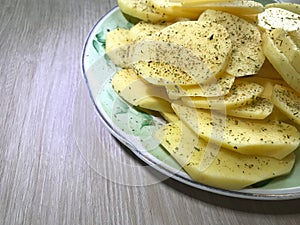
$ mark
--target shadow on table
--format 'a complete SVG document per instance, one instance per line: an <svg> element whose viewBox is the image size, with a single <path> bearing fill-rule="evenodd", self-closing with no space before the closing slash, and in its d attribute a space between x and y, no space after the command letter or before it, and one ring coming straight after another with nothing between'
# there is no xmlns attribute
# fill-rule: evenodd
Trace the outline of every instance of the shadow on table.
<svg viewBox="0 0 300 225"><path fill-rule="evenodd" d="M235 198L221 195L201 190L184 184L177 181L173 179L169 178L163 182L163 183L171 188L176 190L192 198L197 199L204 202L218 206L240 211L251 213L270 214L291 214L300 213L300 199L286 200L258 200Z"/></svg>

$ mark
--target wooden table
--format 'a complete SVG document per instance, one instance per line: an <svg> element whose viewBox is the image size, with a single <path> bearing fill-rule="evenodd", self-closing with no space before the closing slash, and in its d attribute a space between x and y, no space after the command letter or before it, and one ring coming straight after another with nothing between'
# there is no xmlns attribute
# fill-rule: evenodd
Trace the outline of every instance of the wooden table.
<svg viewBox="0 0 300 225"><path fill-rule="evenodd" d="M145 165L118 141L111 136L107 129L98 119L82 78L80 63L82 50L87 34L96 21L116 4L116 0L0 0L0 44L1 52L0 63L1 67L0 86L0 123L1 127L0 140L0 224L5 225L27 224L32 225L57 225L68 224L72 225L119 224L170 224L174 225L203 224L229 225L254 224L266 225L283 224L295 225L300 221L300 200L280 201L262 201L235 199L194 189L168 178L162 180L160 174ZM135 173L118 168L119 162L125 162L138 168Z"/></svg>

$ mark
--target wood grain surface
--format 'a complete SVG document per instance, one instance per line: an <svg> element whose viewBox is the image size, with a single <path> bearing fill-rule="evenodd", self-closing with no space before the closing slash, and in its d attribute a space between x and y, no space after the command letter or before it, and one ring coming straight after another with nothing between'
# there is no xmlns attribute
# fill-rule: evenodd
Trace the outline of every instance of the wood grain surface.
<svg viewBox="0 0 300 225"><path fill-rule="evenodd" d="M125 147L113 138L97 116L82 78L80 62L82 50L87 34L97 20L116 4L115 0L0 0L0 108L0 225L60 225L64 224L75 225L138 224L136 225L153 224L187 225L192 224L238 225L251 224L267 225L282 224L296 225L300 220L300 200L280 201L260 201L235 199L197 190L165 177L141 162ZM124 162L137 170L126 170L120 167Z"/></svg>

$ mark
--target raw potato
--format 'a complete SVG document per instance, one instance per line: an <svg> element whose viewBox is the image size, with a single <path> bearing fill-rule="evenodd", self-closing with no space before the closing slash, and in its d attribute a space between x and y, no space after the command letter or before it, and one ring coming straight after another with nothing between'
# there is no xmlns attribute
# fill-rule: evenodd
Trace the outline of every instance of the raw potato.
<svg viewBox="0 0 300 225"><path fill-rule="evenodd" d="M264 8L262 4L255 1L235 0L237 1L232 1L214 2L210 1L205 3L196 4L191 2L186 1L186 4L182 6L173 6L171 7L174 12L176 12L182 10L188 11L192 13L200 13L208 9L222 11L234 14L240 16L251 15L255 15L262 12ZM190 3L190 5L187 4Z"/></svg>
<svg viewBox="0 0 300 225"><path fill-rule="evenodd" d="M179 18L185 18L193 20L195 20L199 17L200 13L201 12L194 12L190 10L184 10L186 9L182 7L180 3L172 2L164 0L150 0L150 1L155 9L161 13L174 17Z"/></svg>
<svg viewBox="0 0 300 225"><path fill-rule="evenodd" d="M258 182L271 178L287 174L291 171L295 161L295 155L292 153L283 159L279 160L270 157L243 155L217 146L209 145L203 140L198 138L198 136L184 125L180 120L176 122L167 124L156 133L156 137L161 141L161 143L165 148L192 178L192 179L201 183L215 187L227 189L241 189Z"/></svg>
<svg viewBox="0 0 300 225"><path fill-rule="evenodd" d="M149 37L155 33L155 32L159 31L167 26L167 24L154 24L142 21L139 22L130 29L117 28L107 33L106 38L106 43L105 47L106 53L114 64L121 67L127 67L128 61L119 58L123 55L126 55L129 49L133 46L135 42L142 40Z"/></svg>
<svg viewBox="0 0 300 225"><path fill-rule="evenodd" d="M263 49L266 56L271 63L274 67L280 74L287 84L299 93L300 93L300 75L290 63L285 55L278 49L273 40L268 32L263 33Z"/></svg>
<svg viewBox="0 0 300 225"><path fill-rule="evenodd" d="M189 106L195 108L211 109L216 110L221 110L234 108L246 105L252 103L264 90L263 86L253 82L241 81L236 81L227 95L219 97L212 97L208 98L204 97L183 97L181 98L184 103Z"/></svg>
<svg viewBox="0 0 300 225"><path fill-rule="evenodd" d="M166 88L168 95L170 99L177 99L184 96L195 96L210 97L223 96L229 93L230 89L234 83L235 77L231 75L225 73L215 80L215 81L208 84L198 85L200 84L194 85L185 86L179 85L167 85Z"/></svg>
<svg viewBox="0 0 300 225"><path fill-rule="evenodd" d="M136 18L138 18L144 21L155 23L165 22L166 21L171 21L174 19L173 18L164 14L159 12L152 7L148 0L118 0L118 7L119 5L121 11L126 14Z"/></svg>
<svg viewBox="0 0 300 225"><path fill-rule="evenodd" d="M292 12L300 15L300 5L295 3L286 3L280 2L282 3L272 3L265 5L265 8L281 8Z"/></svg>
<svg viewBox="0 0 300 225"><path fill-rule="evenodd" d="M284 29L280 28L277 28L270 31L270 35L274 42L276 46L287 58L290 63L295 69L299 74L300 72L300 49L294 42L288 33Z"/></svg>
<svg viewBox="0 0 300 225"><path fill-rule="evenodd" d="M246 77L240 78L241 81L254 82L262 86L263 86L264 90L263 91L260 95L260 97L266 98L270 100L272 96L273 90L274 85L277 84L283 85L287 85L285 81L277 79L273 79L257 76L248 76L250 77Z"/></svg>
<svg viewBox="0 0 300 225"><path fill-rule="evenodd" d="M173 112L172 108L170 107L170 103L168 102L168 98L164 89L150 84L146 82L141 78L131 69L121 69L116 73L112 79L112 85L115 91L125 100L129 103L135 106L141 107L147 109L158 111L169 112Z"/></svg>
<svg viewBox="0 0 300 225"><path fill-rule="evenodd" d="M145 62L141 61L132 65L133 69L142 77L150 83L161 86L170 85L194 85L198 83L198 82L194 80L191 76L184 72L180 69L169 64L161 62L153 62L155 61Z"/></svg>
<svg viewBox="0 0 300 225"><path fill-rule="evenodd" d="M223 26L216 24L211 24L194 21L188 21L186 22L178 22L158 32L146 39L134 42L128 45L126 50L117 48L108 55L117 66L122 67L129 67L141 61L146 62L160 62L168 64L180 69L191 76L198 83L208 82L212 78L213 78L224 70L231 51L231 42L228 36L227 30Z"/></svg>
<svg viewBox="0 0 300 225"><path fill-rule="evenodd" d="M157 32L168 26L170 24L165 23L161 24L155 24L143 21L140 21L140 22L136 24L130 29L129 34L130 38L132 41L136 41L141 40L147 38Z"/></svg>
<svg viewBox="0 0 300 225"><path fill-rule="evenodd" d="M117 28L117 29L111 31L106 34L106 40L105 49L106 53L112 62L118 66L120 66L119 61L119 55L126 54L126 52L132 41L130 38L130 34L129 30L121 28Z"/></svg>
<svg viewBox="0 0 300 225"><path fill-rule="evenodd" d="M264 62L265 58L262 48L262 44L261 35L259 30L256 26L241 18L233 15L229 13L213 10L207 10L203 12L199 18L199 21L208 21L223 25L227 30L230 35L230 38L232 42L232 54L227 67L226 72L234 76L239 77L256 74L258 73Z"/></svg>
<svg viewBox="0 0 300 225"><path fill-rule="evenodd" d="M222 73L227 65L229 58L231 53L232 45L229 35L225 27L219 24L212 23L209 21L183 21L181 22L177 22L167 27L160 32L155 33L151 38L153 40L161 41L169 43L175 43L182 46L187 49L188 49L196 55L206 64L209 69L215 76ZM178 54L182 60L189 61L189 56ZM187 74L191 75L195 76L192 72ZM177 64L173 66L179 67ZM177 57L174 54L173 57Z"/></svg>
<svg viewBox="0 0 300 225"><path fill-rule="evenodd" d="M172 103L173 108L178 117L198 135L206 141L210 141L230 150L243 154L250 155L274 157L281 160L295 150L300 145L300 132L292 125L276 121L271 121L267 123L263 121L242 119L223 115L216 112L202 109L193 109L184 105Z"/></svg>
<svg viewBox="0 0 300 225"><path fill-rule="evenodd" d="M258 97L256 100L251 103L247 105L231 109L229 109L226 111L227 115L241 118L256 119L264 119L270 115L272 113L273 109L273 104L269 99L265 98Z"/></svg>
<svg viewBox="0 0 300 225"><path fill-rule="evenodd" d="M277 28L281 28L287 31L293 31L299 29L300 29L300 15L297 14L282 8L272 7L273 8L268 8L264 10L265 11L259 14L258 15L258 26L266 30L271 30Z"/></svg>
<svg viewBox="0 0 300 225"><path fill-rule="evenodd" d="M275 85L274 88L272 99L273 103L279 108L281 112L283 112L286 116L299 125L300 125L300 94L295 92L291 88L279 85Z"/></svg>

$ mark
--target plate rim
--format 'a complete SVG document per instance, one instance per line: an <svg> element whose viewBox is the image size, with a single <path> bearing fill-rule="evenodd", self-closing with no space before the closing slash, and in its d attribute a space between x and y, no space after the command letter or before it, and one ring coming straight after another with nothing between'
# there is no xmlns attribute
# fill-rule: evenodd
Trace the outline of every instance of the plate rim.
<svg viewBox="0 0 300 225"><path fill-rule="evenodd" d="M92 39L92 35L98 26L108 18L114 13L115 13L121 10L118 6L114 6L102 16L96 22L92 27L89 32L85 40L81 55L81 72L87 88L89 96L97 113L96 113L101 122L102 122L112 135L123 144L139 159L157 171L166 176L179 182L194 188L223 196L238 198L242 199L257 200L289 200L296 199L300 198L300 191L293 193L276 193L275 190L277 189L265 189L270 193L259 193L259 191L255 191L249 192L250 189L234 190L228 190L214 187L200 183L187 178L189 176L183 176L179 173L174 173L170 168L174 168L170 166L165 164L154 156L149 153L145 154L134 146L134 144L127 140L123 135L119 133L112 127L110 122L99 108L92 93L90 84L87 76L87 72L84 61L85 61L87 50L89 44ZM293 188L285 188L285 190L300 188L300 186ZM256 189L258 190L262 191L262 189ZM275 194L271 191L274 190ZM160 163L155 162L159 161Z"/></svg>

